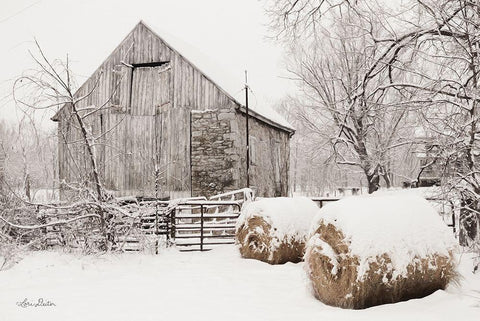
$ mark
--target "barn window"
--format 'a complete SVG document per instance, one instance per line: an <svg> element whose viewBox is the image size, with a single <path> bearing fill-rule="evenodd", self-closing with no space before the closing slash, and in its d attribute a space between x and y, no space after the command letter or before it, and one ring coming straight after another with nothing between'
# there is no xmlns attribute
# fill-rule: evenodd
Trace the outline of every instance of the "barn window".
<svg viewBox="0 0 480 321"><path fill-rule="evenodd" d="M131 65L129 86L128 113L132 115L154 115L158 113L161 108L170 104L171 98L171 94L170 85L171 81L170 76L170 70L171 70L169 62L153 62L149 63L143 63Z"/></svg>

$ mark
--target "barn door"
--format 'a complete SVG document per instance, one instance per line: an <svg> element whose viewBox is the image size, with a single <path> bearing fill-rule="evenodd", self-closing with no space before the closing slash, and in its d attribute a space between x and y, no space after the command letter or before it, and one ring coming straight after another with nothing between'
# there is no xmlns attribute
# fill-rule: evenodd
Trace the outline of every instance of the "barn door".
<svg viewBox="0 0 480 321"><path fill-rule="evenodd" d="M190 167L190 111L185 108L171 108L171 105L161 109L158 115L156 116L157 122L156 128L157 132L156 138L157 144L157 168L160 175L161 189L172 198L190 196L191 192Z"/></svg>
<svg viewBox="0 0 480 321"><path fill-rule="evenodd" d="M171 84L171 70L169 62L159 66L149 67L150 66L133 68L131 100L130 103L130 115L152 116L157 114L161 108L169 105L172 99L170 86Z"/></svg>
<svg viewBox="0 0 480 321"><path fill-rule="evenodd" d="M131 101L126 120L126 154L128 158L126 166L126 189L137 195L148 196L155 196L156 178L157 180L156 169L160 167L161 157L158 153L163 133L161 128L162 118L162 114L161 109L170 105L171 98L170 79L170 69L168 63L160 66L156 66L134 67L132 71L131 96ZM160 197L165 195L157 195Z"/></svg>

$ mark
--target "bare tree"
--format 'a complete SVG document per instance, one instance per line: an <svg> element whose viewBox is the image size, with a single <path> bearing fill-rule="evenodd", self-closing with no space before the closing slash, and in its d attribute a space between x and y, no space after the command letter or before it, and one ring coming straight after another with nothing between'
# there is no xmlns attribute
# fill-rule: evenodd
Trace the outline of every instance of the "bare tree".
<svg viewBox="0 0 480 321"><path fill-rule="evenodd" d="M323 138L323 143L330 145L332 158L337 164L360 167L367 178L369 193L379 189L381 177L389 188L392 184L392 161L396 156L396 150L406 145L412 144L412 126L407 127L407 119L411 118L409 104L413 99L413 93L391 87L386 88L382 86L404 76L388 67L403 54L401 50L405 44L397 43L395 51L378 40L380 34L386 35L392 31L384 28L372 9L361 10L349 6L340 13L331 13L328 28L317 28L316 33L307 38L299 38L292 47L291 52L290 70L298 82L303 93L303 108L299 111L305 124ZM410 59L404 59L401 65L404 69L409 68Z"/></svg>
<svg viewBox="0 0 480 321"><path fill-rule="evenodd" d="M51 62L48 60L40 46L36 43L38 51L38 56L32 55L32 57L36 63L38 70L24 75L17 79L14 84L14 90L13 92L16 103L24 107L34 110L46 109L66 106L70 113L73 122L80 128L82 143L85 147L90 164L92 181L95 192L94 196L98 201L102 201L105 197L103 188L100 180L98 166L94 149L94 143L92 140L92 135L88 130L88 124L84 121L87 114L92 113L92 108L86 109L78 107L80 101L87 99L90 93L81 97L75 96L75 92L73 86L73 78L69 66L68 55L65 64L59 61ZM21 98L17 95L21 88L24 90L28 90L30 94ZM94 109L99 109L104 106L100 106Z"/></svg>
<svg viewBox="0 0 480 321"><path fill-rule="evenodd" d="M36 192L55 187L50 183L54 181L55 136L50 132L43 129L38 129L35 123L31 122L24 116L17 124L0 122L0 166L2 169L4 182L3 188L8 190L7 185L13 188L17 193L30 200L34 200ZM27 195L28 186L30 186L30 199Z"/></svg>
<svg viewBox="0 0 480 321"><path fill-rule="evenodd" d="M429 161L421 166L420 171L434 164L439 167L449 190L461 196L461 226L473 245L479 247L480 182L478 160L480 154L479 137L479 99L480 5L479 1L456 0L452 1L412 0L400 10L387 12L378 5L380 1L355 1L271 0L270 9L272 25L280 37L291 40L307 35L307 39L313 37L320 39L318 35L337 21L341 21L344 34L334 33L334 43L351 42L352 38L368 40L354 50L347 47L343 55L345 59L334 66L331 59L337 60L334 52L322 53L306 51L306 59L299 61L307 66L297 72L306 87L310 87L309 96L321 97L323 106L336 106L331 104L340 100L329 98L338 96L339 87L351 101L357 101L368 106L385 103L397 96L400 106L419 106L419 118L426 128L426 144L435 146L435 151ZM342 121L359 109L344 107L345 118L340 118L341 133L348 127L353 127L353 133L358 132L358 128ZM348 146L349 140L357 143L358 136L343 134L344 146ZM358 75L353 90L349 89L351 74ZM327 62L305 64L304 61L321 61L324 56ZM352 52L357 52L360 64L352 57ZM364 126L364 118L356 118L358 123ZM356 19L344 19L353 13ZM358 65L363 67L354 69L354 74L349 70ZM340 85L332 86L334 78ZM324 46L325 42L317 42L319 46ZM389 137L388 130L381 133ZM313 119L310 113L305 120ZM396 124L393 117L389 124ZM303 77L306 68L308 77ZM372 99L382 97L377 101Z"/></svg>
<svg viewBox="0 0 480 321"><path fill-rule="evenodd" d="M266 11L270 18L270 24L276 38L289 40L297 38L301 34L308 36L314 35L318 30L322 28L322 19L328 18L333 13L337 13L339 9L348 8L354 8L357 4L357 0L322 0L318 1L314 0L266 0Z"/></svg>
<svg viewBox="0 0 480 321"><path fill-rule="evenodd" d="M38 53L31 55L35 62L37 68L26 72L14 82L13 96L17 106L23 110L25 114L34 119L33 113L47 109L57 110L63 107L63 112L67 114L69 125L77 129L80 135L77 141L64 141L67 149L80 146L85 152L85 156L88 163L86 169L90 172L83 176L83 182L74 187L81 198L77 202L67 206L60 206L44 204L37 204L47 208L52 208L69 215L70 219L33 225L33 226L15 223L1 216L0 219L11 228L28 230L45 228L47 226L69 224L84 219L98 219L100 223L100 230L104 237L103 248L107 249L111 247L113 239L113 221L116 216L125 214L122 210L110 202L111 198L105 190L100 177L98 161L95 151L96 140L87 121L88 116L105 108L108 102L99 106L80 107L82 102L87 99L96 89L96 83L87 94L80 96L75 94L74 87L74 78L70 69L68 59L64 62L56 60L50 61L46 56L40 46L36 42ZM24 148L22 153L24 178L28 184L29 173L26 148ZM25 204L33 204L30 197L26 197ZM61 132L58 139L66 139ZM11 187L11 192L18 196L16 191ZM25 136L25 130L21 133Z"/></svg>
<svg viewBox="0 0 480 321"><path fill-rule="evenodd" d="M359 171L351 170L347 173L341 166L332 161L331 152L331 146L325 138L323 131L318 131L316 127L312 128L304 119L309 107L304 106L309 105L298 97L288 97L278 104L278 110L296 130L295 134L291 140L291 164L290 168L291 186L292 193L298 193L303 195L320 196L335 196L338 189L346 187L361 187L364 175L359 168Z"/></svg>
<svg viewBox="0 0 480 321"><path fill-rule="evenodd" d="M460 230L461 244L476 247L480 252L480 166L479 159L480 151L479 130L480 126L479 85L480 59L478 54L480 50L480 1L419 1L420 9L419 13L432 25L436 25L440 32L420 38L417 44L417 52L418 65L427 64L431 67L423 70L419 82L411 87L422 87L422 96L430 101L423 107L423 117L427 133L435 138L437 154L431 159L441 168L446 186L447 192L453 192L461 198Z"/></svg>
<svg viewBox="0 0 480 321"><path fill-rule="evenodd" d="M15 81L13 91L14 102L32 119L36 118L31 114L45 110L56 112L55 119L61 119L57 138L61 144L59 155L62 159L63 169L68 168L67 174L62 176L60 184L73 193L63 193L62 202L55 204L37 203L19 194L15 187L9 186L9 192L21 203L9 206L0 216L0 234L17 237L26 233L33 233L56 226L61 226L63 244L67 246L74 244L86 250L120 250L125 243L118 240L137 228L142 212L135 200L118 200L107 188L112 188L111 177L105 176L105 163L132 156L119 139L111 138L120 127L127 116L118 105L120 85L125 83L131 73L132 67L121 60L112 70L107 70L108 66L101 66L85 84L75 91L74 75L70 69L68 56L66 62L48 59L37 42L37 53L32 55L36 69L28 70ZM142 153L151 150L151 146L135 148L135 156L144 157L146 163L150 161L152 172L155 176L155 196L160 197L161 187L167 164L158 164L161 159L160 154ZM23 173L30 173L29 150L25 147L23 155ZM99 84L105 81L106 73L112 76L108 91ZM22 220L26 215L14 215L23 211L38 221ZM123 54L127 57L133 47L133 43ZM104 122L106 112L114 117L109 118ZM135 211L139 216L129 214Z"/></svg>

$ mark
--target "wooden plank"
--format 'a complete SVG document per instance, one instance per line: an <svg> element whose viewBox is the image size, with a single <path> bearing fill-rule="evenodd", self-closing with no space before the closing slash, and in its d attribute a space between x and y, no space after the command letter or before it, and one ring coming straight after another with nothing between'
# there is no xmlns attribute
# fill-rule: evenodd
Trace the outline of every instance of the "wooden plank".
<svg viewBox="0 0 480 321"><path fill-rule="evenodd" d="M155 132L154 128L155 124L155 117L146 117L137 115L127 117L128 134L126 137L126 151L127 157L126 166L128 170L124 172L126 179L125 190L134 191L141 194L139 196L153 196L154 188L154 165L155 161L153 136Z"/></svg>

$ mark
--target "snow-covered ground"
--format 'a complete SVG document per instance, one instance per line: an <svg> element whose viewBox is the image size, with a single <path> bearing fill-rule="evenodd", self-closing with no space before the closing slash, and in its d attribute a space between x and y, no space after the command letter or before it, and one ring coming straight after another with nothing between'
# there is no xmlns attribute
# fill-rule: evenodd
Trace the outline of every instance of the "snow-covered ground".
<svg viewBox="0 0 480 321"><path fill-rule="evenodd" d="M23 320L116 320L210 320L289 320L382 320L457 320L461 321L480 320L480 274L471 274L472 258L469 254L459 255L461 279L460 284L449 286L446 291L438 291L426 298L375 307L364 310L344 310L327 306L315 299L309 291L303 263L272 266L258 261L242 259L234 246L224 246L208 252L195 252L181 253L174 249L163 250L159 255L139 254L112 254L96 256L83 256L53 252L32 252L11 269L0 272L0 321ZM22 307L18 304L24 302L37 303L39 298L56 306Z"/></svg>

